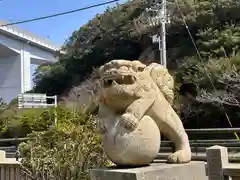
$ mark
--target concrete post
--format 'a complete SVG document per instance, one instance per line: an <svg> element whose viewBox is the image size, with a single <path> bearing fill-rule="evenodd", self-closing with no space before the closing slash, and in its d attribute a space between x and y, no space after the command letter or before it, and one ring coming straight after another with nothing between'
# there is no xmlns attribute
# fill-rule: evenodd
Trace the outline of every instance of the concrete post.
<svg viewBox="0 0 240 180"><path fill-rule="evenodd" d="M30 54L28 50L28 44L22 44L21 49L21 55L20 53L21 57L21 93L23 93L27 91L31 90L31 71L30 73L31 67L31 63Z"/></svg>
<svg viewBox="0 0 240 180"><path fill-rule="evenodd" d="M2 150L0 150L0 161L4 161L6 157L6 152Z"/></svg>
<svg viewBox="0 0 240 180"><path fill-rule="evenodd" d="M208 176L208 180L226 180L230 179L228 177L224 177L223 172L223 167L230 162L228 162L228 151L226 147L218 146L217 145L206 149L207 162Z"/></svg>

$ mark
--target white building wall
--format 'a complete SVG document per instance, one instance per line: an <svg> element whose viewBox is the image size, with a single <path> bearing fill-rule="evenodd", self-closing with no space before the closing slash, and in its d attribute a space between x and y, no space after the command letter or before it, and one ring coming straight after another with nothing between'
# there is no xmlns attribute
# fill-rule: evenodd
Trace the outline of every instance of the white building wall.
<svg viewBox="0 0 240 180"><path fill-rule="evenodd" d="M10 57L0 58L0 97L4 97L3 98L6 102L10 102L12 99L16 97L19 92L21 92L21 58L19 54L18 56L14 56Z"/></svg>
<svg viewBox="0 0 240 180"><path fill-rule="evenodd" d="M32 86L31 68L31 64L35 64L39 65L46 62L50 62L52 63L57 61L55 54L55 49L51 46L46 44L45 40L41 42L39 39L35 40L34 37L30 37L29 41L23 40L23 37L17 37L13 35L4 33L0 28L0 95L6 102L10 102L12 99L16 98L18 94L31 90ZM28 37L21 32L20 35L24 35L24 38ZM5 51L6 48L7 54Z"/></svg>

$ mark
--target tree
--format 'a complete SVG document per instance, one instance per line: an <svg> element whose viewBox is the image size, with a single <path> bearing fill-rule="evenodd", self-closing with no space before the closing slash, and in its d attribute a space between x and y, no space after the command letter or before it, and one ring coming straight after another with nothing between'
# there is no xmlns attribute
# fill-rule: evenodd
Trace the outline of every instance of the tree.
<svg viewBox="0 0 240 180"><path fill-rule="evenodd" d="M188 125L194 128L208 126L215 127L220 123L216 120L211 123L205 123L209 119L221 119L225 118L224 111L234 112L238 112L237 108L229 105L234 101L233 96L236 100L238 93L231 90L232 95L229 92L229 84L234 84L233 81L225 77L238 77L238 71L232 72L228 67L238 67L238 61L234 61L239 58L239 20L240 0L227 0L212 1L206 0L194 1L191 0L187 1L179 1L180 12L175 0L168 4L171 15L171 23L167 28L167 45L169 70L176 75L176 83L178 86L176 92L180 94L176 102L179 106L178 112L182 115L183 119L189 122L192 119L198 119L198 124L194 121ZM76 30L63 47L67 49L67 54L59 59L61 60L52 66L49 71L39 78L34 89L37 92L62 95L71 92L73 86L76 90L88 78L94 69L113 59L125 59L134 60L139 58L140 54L148 48L153 49L157 47L151 43L150 35L157 29L148 29L142 34L137 31L133 22L137 19L143 16L143 12L146 7L150 5L148 1L134 0L112 8L108 8L103 14L98 15L78 30ZM228 101L221 101L227 97L232 102L227 106ZM186 28L186 24L193 38L191 39ZM210 96L212 98L211 102L206 103L206 97L209 101ZM194 46L192 41L197 44L197 51ZM215 97L221 95L222 100ZM228 126L228 124L220 124L220 126ZM197 55L199 50L201 58ZM228 66L227 61L232 61Z"/></svg>

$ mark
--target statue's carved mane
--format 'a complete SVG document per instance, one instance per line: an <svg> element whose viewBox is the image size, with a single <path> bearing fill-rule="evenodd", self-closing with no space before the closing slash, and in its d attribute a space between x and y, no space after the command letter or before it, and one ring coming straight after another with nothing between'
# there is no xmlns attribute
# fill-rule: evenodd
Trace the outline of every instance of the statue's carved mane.
<svg viewBox="0 0 240 180"><path fill-rule="evenodd" d="M155 63L152 63L147 66L139 61L132 61L133 68L137 71L140 69L140 71L144 70L145 71L149 71L149 73L152 78L158 87L160 91L164 94L165 97L171 105L172 105L174 98L174 80L167 69L163 66L159 64Z"/></svg>

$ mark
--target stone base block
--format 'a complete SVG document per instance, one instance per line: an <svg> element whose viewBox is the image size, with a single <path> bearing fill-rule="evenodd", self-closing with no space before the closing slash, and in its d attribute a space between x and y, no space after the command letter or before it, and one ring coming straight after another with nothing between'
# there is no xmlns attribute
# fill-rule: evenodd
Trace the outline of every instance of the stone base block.
<svg viewBox="0 0 240 180"><path fill-rule="evenodd" d="M151 165L143 167L135 168L123 168L111 167L100 169L92 169L90 172L90 176L91 180L206 180L208 179L206 175L205 168L205 162L197 161L193 161L189 163L185 164L168 164L164 161L163 161L157 160L159 161L154 161Z"/></svg>

